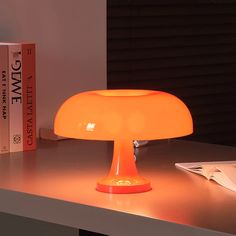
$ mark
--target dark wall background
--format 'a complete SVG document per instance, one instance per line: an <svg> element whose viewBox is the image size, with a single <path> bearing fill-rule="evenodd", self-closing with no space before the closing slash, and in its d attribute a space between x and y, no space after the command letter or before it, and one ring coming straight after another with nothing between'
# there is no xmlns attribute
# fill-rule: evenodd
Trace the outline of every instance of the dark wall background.
<svg viewBox="0 0 236 236"><path fill-rule="evenodd" d="M109 0L107 9L108 17L108 88L136 88L161 90L172 93L182 99L190 109L194 120L195 134L188 138L205 142L232 145L236 145L236 18L236 1L222 0L181 0L177 1L165 0Z"/></svg>

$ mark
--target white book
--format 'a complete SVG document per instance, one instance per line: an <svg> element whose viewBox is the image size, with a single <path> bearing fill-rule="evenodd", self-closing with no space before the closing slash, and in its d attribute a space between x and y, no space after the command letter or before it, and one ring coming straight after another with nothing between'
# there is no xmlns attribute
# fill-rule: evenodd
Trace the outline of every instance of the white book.
<svg viewBox="0 0 236 236"><path fill-rule="evenodd" d="M9 152L9 111L8 100L9 86L8 65L8 46L6 45L0 45L0 153L5 153Z"/></svg>
<svg viewBox="0 0 236 236"><path fill-rule="evenodd" d="M219 161L215 162L202 162L182 163L175 163L175 166L182 169L198 174L203 176L209 180L213 180L222 186L232 191L236 192L236 161Z"/></svg>
<svg viewBox="0 0 236 236"><path fill-rule="evenodd" d="M9 130L10 152L23 151L23 108L22 101L23 103L22 94L22 51L21 44L15 43L17 44L8 44L9 54L9 110Z"/></svg>

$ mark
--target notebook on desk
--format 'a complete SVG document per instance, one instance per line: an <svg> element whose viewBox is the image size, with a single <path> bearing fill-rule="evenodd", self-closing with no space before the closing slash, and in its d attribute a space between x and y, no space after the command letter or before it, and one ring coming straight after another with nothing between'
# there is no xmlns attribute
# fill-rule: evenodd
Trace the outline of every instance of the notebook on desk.
<svg viewBox="0 0 236 236"><path fill-rule="evenodd" d="M232 191L236 192L236 161L219 161L215 162L201 162L181 163L175 163L175 167L186 170L203 176L209 180L213 180L222 186Z"/></svg>

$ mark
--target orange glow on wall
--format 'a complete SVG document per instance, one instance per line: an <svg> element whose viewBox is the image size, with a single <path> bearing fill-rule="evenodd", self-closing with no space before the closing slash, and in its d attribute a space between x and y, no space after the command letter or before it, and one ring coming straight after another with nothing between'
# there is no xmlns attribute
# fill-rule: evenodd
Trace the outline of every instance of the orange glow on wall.
<svg viewBox="0 0 236 236"><path fill-rule="evenodd" d="M142 192L150 190L151 186L149 181L138 174L134 158L133 145L132 140L147 140L173 138L187 135L193 133L192 117L186 105L179 99L171 94L159 91L143 90L99 90L80 93L71 97L63 103L56 115L54 126L55 133L61 136L80 139L97 140L114 140L114 151L112 165L108 176L97 182L97 190L104 192L117 193L127 193Z"/></svg>

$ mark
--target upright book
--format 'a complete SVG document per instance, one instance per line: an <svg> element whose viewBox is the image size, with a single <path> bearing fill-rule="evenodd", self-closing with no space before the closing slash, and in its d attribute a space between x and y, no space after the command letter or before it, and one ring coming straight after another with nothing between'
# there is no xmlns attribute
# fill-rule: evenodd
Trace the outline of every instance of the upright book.
<svg viewBox="0 0 236 236"><path fill-rule="evenodd" d="M8 100L9 90L8 61L8 46L6 45L1 45L0 43L0 113L0 153L5 153L9 152L9 111Z"/></svg>
<svg viewBox="0 0 236 236"><path fill-rule="evenodd" d="M21 44L17 43L8 45L9 61L9 103L9 142L10 152L23 151L23 107L22 84L22 49Z"/></svg>
<svg viewBox="0 0 236 236"><path fill-rule="evenodd" d="M22 76L23 82L23 150L34 150L36 147L36 91L35 68L35 44L22 44L22 72L23 78Z"/></svg>

